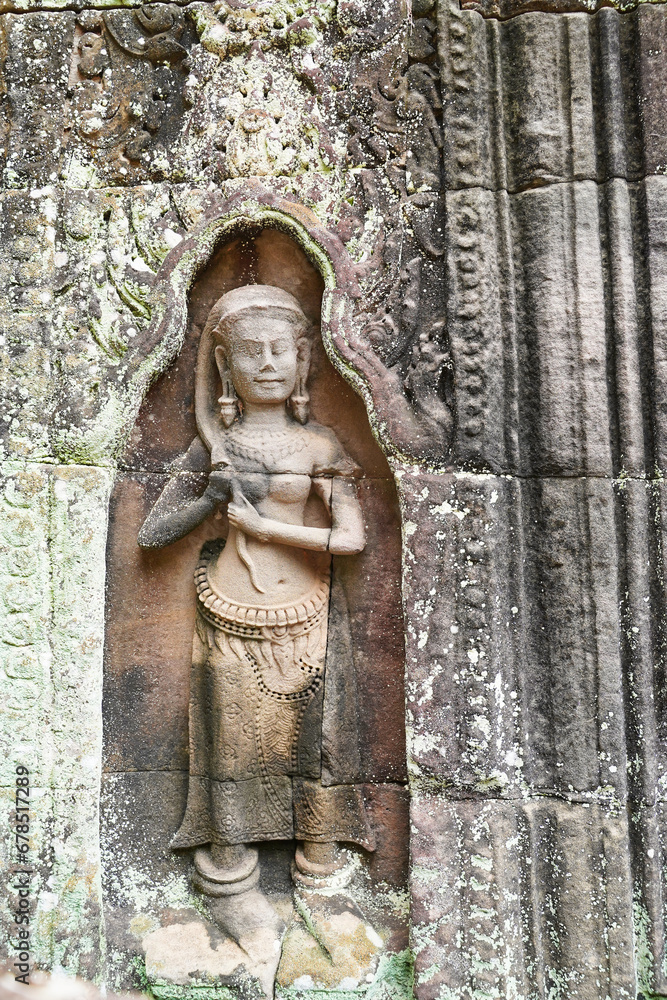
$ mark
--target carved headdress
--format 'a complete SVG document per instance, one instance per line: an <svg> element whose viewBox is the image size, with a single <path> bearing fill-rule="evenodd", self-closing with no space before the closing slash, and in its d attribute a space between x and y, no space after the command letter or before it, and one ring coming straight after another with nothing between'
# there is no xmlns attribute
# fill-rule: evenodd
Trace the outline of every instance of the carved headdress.
<svg viewBox="0 0 667 1000"><path fill-rule="evenodd" d="M291 321L298 354L296 385L288 403L295 418L302 423L307 422L309 397L306 388L310 356L310 343L307 337L309 323L297 299L287 291L276 286L254 284L240 287L225 293L212 307L202 334L198 353L195 392L195 413L199 434L211 451L214 436L220 432L220 423L229 428L240 413L240 403L233 384L227 359L233 340L234 323L241 315L254 314L259 325L264 317L285 314Z"/></svg>

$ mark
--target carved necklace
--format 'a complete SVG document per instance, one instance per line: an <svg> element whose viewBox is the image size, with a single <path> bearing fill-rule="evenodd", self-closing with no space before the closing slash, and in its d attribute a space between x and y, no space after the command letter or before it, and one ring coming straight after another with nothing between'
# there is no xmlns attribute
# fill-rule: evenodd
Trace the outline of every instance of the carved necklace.
<svg viewBox="0 0 667 1000"><path fill-rule="evenodd" d="M267 461L273 462L303 450L307 445L306 435L300 434L296 428L288 428L272 430L267 428L249 429L240 424L234 424L226 434L226 445L228 450L237 456L246 458L266 468Z"/></svg>

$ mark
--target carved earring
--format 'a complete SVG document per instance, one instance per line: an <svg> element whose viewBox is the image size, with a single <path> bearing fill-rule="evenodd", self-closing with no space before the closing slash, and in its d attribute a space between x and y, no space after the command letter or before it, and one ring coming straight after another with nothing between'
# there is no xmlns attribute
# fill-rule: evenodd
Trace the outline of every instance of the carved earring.
<svg viewBox="0 0 667 1000"><path fill-rule="evenodd" d="M231 379L231 374L223 347L217 346L215 350L215 358L222 385L222 394L218 399L222 421L225 427L229 428L240 413L240 402Z"/></svg>
<svg viewBox="0 0 667 1000"><path fill-rule="evenodd" d="M295 419L302 424L307 423L309 416L309 404L310 398L306 387L310 361L311 347L310 342L303 336L297 343L297 376L294 389L289 399L289 405Z"/></svg>

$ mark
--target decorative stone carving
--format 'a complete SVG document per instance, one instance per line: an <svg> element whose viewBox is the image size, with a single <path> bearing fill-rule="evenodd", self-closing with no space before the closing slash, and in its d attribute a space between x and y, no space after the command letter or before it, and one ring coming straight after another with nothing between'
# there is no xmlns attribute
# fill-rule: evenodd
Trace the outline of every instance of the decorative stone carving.
<svg viewBox="0 0 667 1000"><path fill-rule="evenodd" d="M372 16L364 5L352 2L341 5L337 18L344 35L338 49L350 59L349 85L339 96L339 110L346 118L348 161L359 169L352 197L358 212L366 210L377 227L372 253L358 267L365 294L361 306L364 330L362 335L407 397L410 415L403 425L412 445L448 451L453 421L450 348L446 325L435 303L442 300L441 276L433 263L442 257L444 217L441 195L442 105L436 56L435 23L432 3L413 3L413 23L406 25L399 16L399 4L385 6L382 15Z"/></svg>
<svg viewBox="0 0 667 1000"><path fill-rule="evenodd" d="M64 100L68 75L68 55L72 42L74 15L68 12L55 20L47 14L34 12L6 18L1 28L4 56L1 91L3 97L6 165L4 179L6 186L13 187L53 182L58 176L61 153L65 144L63 131L66 125L65 104Z"/></svg>
<svg viewBox="0 0 667 1000"><path fill-rule="evenodd" d="M209 910L220 927L260 964L255 971L270 995L285 925L258 889L258 842L298 839L292 877L297 885L319 890L345 887L351 865L338 843L355 844L371 852L375 846L360 787L354 672L343 641L329 635L330 606L336 609L336 630L346 629L346 609L335 578L331 583L331 556L357 553L365 547L365 531L354 483L355 467L332 432L309 421L307 385L311 332L299 303L288 291L265 285L247 285L224 294L211 311L199 344L195 409L199 433L141 529L138 542L147 549L166 546L186 535L217 509L227 509L229 537L204 546L195 574L198 610L193 649L190 704L190 777L186 812L171 847L194 850L194 885L209 898ZM200 497L187 497L183 473L208 471L207 487Z"/></svg>
<svg viewBox="0 0 667 1000"><path fill-rule="evenodd" d="M254 2L239 4L225 0L217 0L213 3L193 3L190 9L204 47L222 59L247 52L252 48L268 51L277 47L306 46L313 44L332 19L336 6L333 0L315 3L302 3L285 0L267 10L265 4Z"/></svg>
<svg viewBox="0 0 667 1000"><path fill-rule="evenodd" d="M252 52L243 65L243 75L236 92L226 100L226 121L219 126L214 140L216 147L225 151L219 165L221 177L260 177L290 175L301 172L311 163L321 162L329 143L322 121L316 123L290 114L274 85L273 75L264 62L261 53Z"/></svg>
<svg viewBox="0 0 667 1000"><path fill-rule="evenodd" d="M127 181L130 171L142 177L159 175L167 149L154 142L154 137L163 136L166 119L183 109L183 93L186 73L190 64L187 50L182 43L186 22L182 11L176 4L146 4L134 12L112 11L103 14L99 11L87 10L78 15L72 72L74 76L70 113L75 136L88 146L91 158L89 168L119 182Z"/></svg>
<svg viewBox="0 0 667 1000"><path fill-rule="evenodd" d="M1 16L0 125L4 163L0 237L2 493L2 786L11 790L15 765L29 751L35 786L35 961L129 987L143 953L152 976L187 937L195 960L226 974L244 960L240 947L203 927L204 898L184 877L188 856L163 850L184 790L186 694L148 645L163 624L191 639L191 621L156 615L158 584L224 522L206 524L164 551L141 553L135 531L168 478L160 462L124 467L119 456L149 382L168 367L160 421L136 423L144 451L171 459L172 412L188 411L188 395L168 392L196 339L185 315L191 286L217 246L273 223L305 247L323 276L322 336L331 360L363 396L374 432L391 458L401 497L411 813L411 929L419 1000L456 996L629 998L667 996L665 969L665 524L667 291L666 4L619 0L619 9L560 14L571 1L525 1L339 0L316 25L311 5L277 3L182 4L166 30L151 30L170 8L150 4L146 30L134 10L87 10L66 0L6 0ZM324 947L339 954L323 921L361 928L354 908L324 914L314 892L283 944L317 951L307 925L317 915ZM383 836L404 858L407 826L387 832L388 792L376 783L366 795L379 844L363 875L375 868ZM100 794L102 641L113 634L116 647L106 660L107 771ZM396 781L392 796L407 798L402 769L393 766L367 780ZM378 564L365 563L374 591L387 587L385 549ZM306 157L293 141L293 125L313 127ZM275 975L279 987L294 985L298 960ZM109 555L107 628L103 632L105 550ZM373 1000L397 992L385 983L368 989ZM106 499L117 467L109 537ZM258 903L272 941L278 924ZM198 879L215 883L201 855ZM2 906L3 947L12 907ZM131 718L137 746L123 745ZM358 487L364 506L371 490L365 477ZM188 925L169 920L189 906Z"/></svg>

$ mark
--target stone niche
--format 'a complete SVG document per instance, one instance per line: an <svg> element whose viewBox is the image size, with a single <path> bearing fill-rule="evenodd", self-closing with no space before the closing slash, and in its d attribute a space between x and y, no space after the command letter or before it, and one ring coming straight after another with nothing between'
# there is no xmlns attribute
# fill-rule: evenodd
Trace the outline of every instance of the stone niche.
<svg viewBox="0 0 667 1000"><path fill-rule="evenodd" d="M137 544L138 531L170 476L170 465L185 452L197 433L194 408L195 372L199 340L211 307L225 291L247 284L274 285L292 292L315 329L308 386L312 419L332 429L359 469L357 487L367 533L366 547L359 555L333 558L347 599L357 687L364 800L376 841L375 852L353 851L353 882L323 918L329 929L312 936L302 899L296 912L289 873L296 844L276 841L260 844L260 887L287 925L275 985L349 990L363 986L407 947L408 801L406 787L404 711L404 647L400 584L400 515L390 467L371 433L362 400L330 365L317 330L323 286L321 276L290 236L273 228L249 230L217 248L190 290L188 328L181 354L152 387L144 403L123 458L111 501L108 543L104 699L104 762L102 788L103 876L110 988L149 986L157 996L190 996L192 987L208 986L203 995L232 997L256 988L263 975L265 992L271 992L270 974L260 969L208 919L207 898L191 887L192 851L173 852L169 844L184 814L188 773L188 711L191 655L196 598L193 576L202 544L227 534L227 518L218 512L181 540L158 550L144 551ZM338 935L326 946L328 932L335 933L336 921L348 921L352 936ZM359 945L360 920L369 931Z"/></svg>

